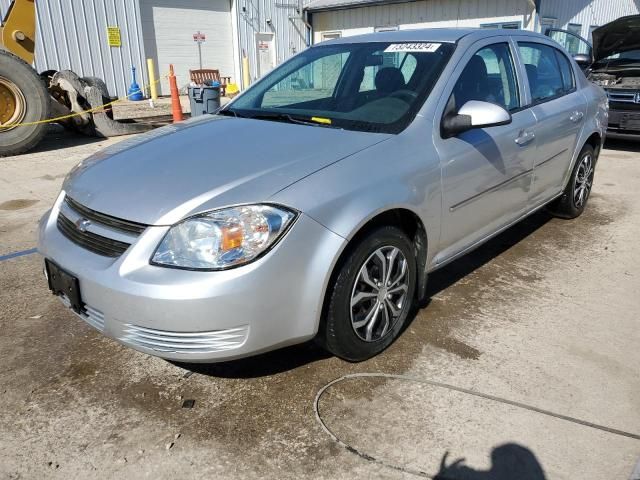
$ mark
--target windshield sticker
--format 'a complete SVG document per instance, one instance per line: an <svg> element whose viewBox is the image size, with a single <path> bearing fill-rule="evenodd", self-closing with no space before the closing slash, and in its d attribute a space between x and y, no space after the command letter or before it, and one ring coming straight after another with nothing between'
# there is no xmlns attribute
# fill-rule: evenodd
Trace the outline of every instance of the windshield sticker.
<svg viewBox="0 0 640 480"><path fill-rule="evenodd" d="M311 117L311 120L317 123L326 124L332 124L332 123L331 119L322 117Z"/></svg>
<svg viewBox="0 0 640 480"><path fill-rule="evenodd" d="M397 44L391 44L383 51L387 53L400 52L434 52L440 47L441 43L395 43Z"/></svg>

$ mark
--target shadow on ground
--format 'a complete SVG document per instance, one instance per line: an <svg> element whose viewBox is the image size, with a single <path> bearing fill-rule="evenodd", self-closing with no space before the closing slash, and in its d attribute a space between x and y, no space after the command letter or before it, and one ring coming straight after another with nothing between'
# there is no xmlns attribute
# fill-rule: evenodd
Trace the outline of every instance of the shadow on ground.
<svg viewBox="0 0 640 480"><path fill-rule="evenodd" d="M71 147L75 147L92 144L106 140L105 138L95 137L85 135L67 130L59 125L50 125L47 133L39 144L33 149L29 151L29 154L41 153L63 149Z"/></svg>
<svg viewBox="0 0 640 480"><path fill-rule="evenodd" d="M445 453L441 461L440 471L435 475L434 480L545 480L546 476L542 467L533 452L526 447L513 443L508 443L494 448L491 453L491 468L487 470L476 470L464 464L465 458L460 458L447 465L449 452Z"/></svg>

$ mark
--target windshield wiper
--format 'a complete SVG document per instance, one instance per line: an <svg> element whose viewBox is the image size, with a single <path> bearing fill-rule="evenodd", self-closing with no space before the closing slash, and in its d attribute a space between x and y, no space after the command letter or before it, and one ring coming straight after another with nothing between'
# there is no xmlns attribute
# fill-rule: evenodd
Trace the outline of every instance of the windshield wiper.
<svg viewBox="0 0 640 480"><path fill-rule="evenodd" d="M231 115L240 118L244 118L262 120L280 121L294 124L298 124L314 126L320 126L332 128L342 128L340 127L334 126L329 123L317 122L312 119L295 116L287 113L273 112L245 113L241 113L228 109L219 111L218 114Z"/></svg>
<svg viewBox="0 0 640 480"><path fill-rule="evenodd" d="M288 113L270 112L255 113L257 114L247 115L246 118L254 119L282 121L289 123L306 125L315 126L319 126L331 128L339 128L341 127L334 126L329 123L321 122L317 122L312 119L294 116Z"/></svg>

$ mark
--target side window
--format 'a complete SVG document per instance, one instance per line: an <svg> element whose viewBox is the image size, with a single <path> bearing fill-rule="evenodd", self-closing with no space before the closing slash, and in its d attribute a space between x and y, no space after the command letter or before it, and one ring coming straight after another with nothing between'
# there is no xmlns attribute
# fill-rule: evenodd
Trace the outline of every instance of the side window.
<svg viewBox="0 0 640 480"><path fill-rule="evenodd" d="M575 85L574 81L573 70L566 56L556 49L554 49L559 66L563 82L564 91L567 92L572 91Z"/></svg>
<svg viewBox="0 0 640 480"><path fill-rule="evenodd" d="M514 110L520 106L518 91L514 66L508 43L499 43L482 48L472 56L457 82L452 93L456 112L469 100L476 100L496 103L508 110Z"/></svg>
<svg viewBox="0 0 640 480"><path fill-rule="evenodd" d="M556 54L555 53L556 49L552 47L542 44L526 42L519 42L519 49L526 71L532 97L534 103L539 103L556 96L562 95L565 91L565 86Z"/></svg>

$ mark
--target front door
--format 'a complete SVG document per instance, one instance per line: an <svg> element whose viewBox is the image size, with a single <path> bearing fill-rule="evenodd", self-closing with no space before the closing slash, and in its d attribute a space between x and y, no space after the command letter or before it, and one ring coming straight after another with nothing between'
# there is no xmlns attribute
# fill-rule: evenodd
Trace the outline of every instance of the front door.
<svg viewBox="0 0 640 480"><path fill-rule="evenodd" d="M523 91L519 85L514 60L515 56L511 42L505 37L503 41L482 46L469 55L459 68L463 69L452 87L444 113L453 108L455 112L470 99L497 103L512 113L511 124L470 130L451 138L444 138L437 134L435 139L442 166L443 210L440 249L436 262L441 263L461 252L508 224L524 213L527 207L535 150L533 131L537 120L529 109L520 110Z"/></svg>

